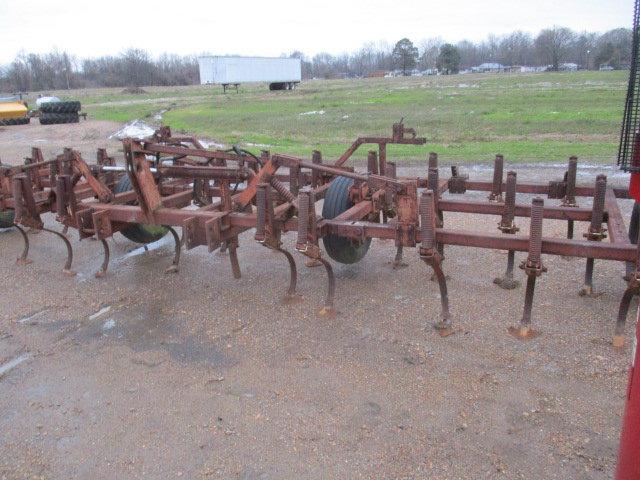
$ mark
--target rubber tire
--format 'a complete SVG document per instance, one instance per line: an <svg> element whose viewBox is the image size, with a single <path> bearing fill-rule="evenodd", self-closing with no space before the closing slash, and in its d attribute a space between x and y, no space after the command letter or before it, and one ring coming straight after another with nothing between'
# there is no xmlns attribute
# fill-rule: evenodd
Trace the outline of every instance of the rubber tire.
<svg viewBox="0 0 640 480"><path fill-rule="evenodd" d="M42 113L39 118L40 124L45 125L56 124L79 123L79 115L76 113Z"/></svg>
<svg viewBox="0 0 640 480"><path fill-rule="evenodd" d="M134 223L119 232L128 239L134 242L144 244L151 243L159 240L165 236L169 231L167 227L154 225L147 225L138 223ZM118 182L114 189L114 193L121 193L133 190L129 176L125 175ZM130 206L137 202L129 202Z"/></svg>
<svg viewBox="0 0 640 480"><path fill-rule="evenodd" d="M355 241L347 237L343 237L335 235L328 235L322 238L324 246L327 253L332 259L340 263L347 264L352 264L361 260L366 254L369 249L372 240L368 238L363 242ZM339 176L333 180L326 193L322 211L322 217L326 219L333 219L354 205L349 198L349 190L355 180L345 177Z"/></svg>
<svg viewBox="0 0 640 480"><path fill-rule="evenodd" d="M7 210L0 212L0 228L9 228L13 226L14 224L14 211L12 210Z"/></svg>
<svg viewBox="0 0 640 480"><path fill-rule="evenodd" d="M81 109L81 105L79 101L66 101L62 102L52 102L42 103L40 106L40 111L44 113L77 113Z"/></svg>
<svg viewBox="0 0 640 480"><path fill-rule="evenodd" d="M30 120L30 117L21 117L19 118L14 118L0 119L0 126L4 126L19 125L29 124Z"/></svg>

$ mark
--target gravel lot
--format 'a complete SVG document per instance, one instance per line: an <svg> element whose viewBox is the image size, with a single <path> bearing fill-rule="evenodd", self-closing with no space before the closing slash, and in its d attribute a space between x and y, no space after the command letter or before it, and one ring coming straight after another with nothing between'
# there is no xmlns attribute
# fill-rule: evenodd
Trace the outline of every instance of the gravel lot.
<svg viewBox="0 0 640 480"><path fill-rule="evenodd" d="M534 325L543 335L524 343L506 334L522 313L524 290L501 291L491 282L506 266L505 252L450 247L445 251L455 335L441 339L431 327L439 312L438 288L414 249L406 249L407 268L392 271L393 241L375 241L364 261L352 266L334 264L339 288L336 303L340 313L334 320L317 316L326 287L323 269L304 267L304 259L296 253L302 302L284 307L279 302L288 282L285 258L257 245L250 232L240 237L241 280L233 280L227 255L198 248L184 253L179 274L163 274L172 259L172 242L162 240L146 253L118 234L110 242L113 262L105 279L92 277L102 261L99 242L73 239L77 277L63 276L64 246L49 233L30 234L32 264L22 268L14 264L21 242L15 230L0 231L0 275L3 280L0 303L0 479L77 478L314 479L318 478L453 479L608 479L614 470L630 349L614 350L610 344L617 306L624 288L622 264L596 261L595 285L600 297L579 298L585 260L544 257L549 272L541 278L535 297ZM86 121L78 125L30 126L0 129L0 159L11 164L28 155L31 144L42 146L47 156L71 145L92 158L96 147L105 147L118 156L118 142L105 138L120 126L107 122ZM495 233L497 218L445 215L445 224ZM520 180L560 178L561 168L518 168ZM578 181L591 183L599 172L614 174L613 168L587 168ZM566 226L561 222L545 221L545 234L563 235ZM471 172L474 178L490 179L490 170L478 167ZM611 181L624 186L625 176L611 175ZM284 244L293 252L293 235L287 235ZM576 223L576 237L586 230L586 224ZM518 225L527 232L528 221L519 218ZM59 229L50 215L46 224ZM636 324L629 318L628 336ZM408 173L427 171L410 167Z"/></svg>

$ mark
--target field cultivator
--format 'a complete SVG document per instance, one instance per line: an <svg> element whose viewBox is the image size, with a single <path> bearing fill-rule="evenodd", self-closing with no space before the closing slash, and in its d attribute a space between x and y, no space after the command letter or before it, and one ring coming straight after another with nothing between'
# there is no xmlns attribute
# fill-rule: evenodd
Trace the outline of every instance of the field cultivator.
<svg viewBox="0 0 640 480"><path fill-rule="evenodd" d="M528 252L521 265L526 277L524 310L520 322L508 329L516 338L533 338L532 313L536 280L547 271L542 260L543 254L586 258L583 295L593 295L594 260L627 262L627 286L620 304L613 342L618 347L624 345L624 327L630 301L640 290L640 261L637 247L630 242L616 198L628 198L628 190L610 187L604 174L598 176L593 186L576 186L577 158L571 157L563 179L547 183L518 183L515 171L504 172L504 158L498 154L495 159L493 181L473 181L452 165L450 178L440 179L437 154L429 154L425 177L398 177L395 164L387 159L387 144L425 145L425 140L401 123L394 124L391 137L359 137L334 164L324 163L320 151L314 151L311 160L264 151L258 156L237 147L227 150L206 150L195 137L173 136L166 126L145 140L124 139L125 166L120 166L101 149L95 164L89 165L78 152L70 149L46 162L37 148L22 166L0 168L0 227L14 226L21 232L26 245L18 263L26 263L29 244L23 226L50 232L65 241L68 255L64 270L71 275L72 247L65 233L69 227L78 231L80 239L92 237L100 241L104 250L104 261L97 275L105 275L109 260L108 238L119 232L134 241L146 244L171 233L175 242L175 257L168 271L177 272L182 246L187 249L205 245L210 252L227 248L234 278L241 276L238 254L238 235L253 228L255 241L282 254L288 262L290 277L285 299L296 300L297 271L294 256L283 247L282 234L296 232L295 250L309 259L307 265L323 265L327 276L327 288L321 315L335 315L336 281L329 258L340 263L358 263L366 254L373 238L394 240L397 250L393 267L402 266L405 247L416 247L420 259L431 268L440 290L441 311L434 325L442 337L453 333L444 265L445 247L452 245L508 251L505 275L493 281L499 288L512 289L518 285L514 275L515 252ZM496 235L445 227L445 212L499 216ZM378 149L367 152L367 172L360 173L345 165L353 153L364 144L378 145ZM543 219L567 221L567 238L543 237ZM45 228L41 216L50 211L58 222L65 226L63 233ZM515 217L530 217L529 235L523 235L515 225ZM574 239L574 222L588 222L584 238ZM465 199L463 194L468 191L487 192L487 200ZM537 195L530 204L517 203L517 193ZM588 206L579 206L576 197L590 197ZM316 203L324 199L321 216L317 214ZM545 206L543 195L559 204ZM182 240L174 228L181 227Z"/></svg>

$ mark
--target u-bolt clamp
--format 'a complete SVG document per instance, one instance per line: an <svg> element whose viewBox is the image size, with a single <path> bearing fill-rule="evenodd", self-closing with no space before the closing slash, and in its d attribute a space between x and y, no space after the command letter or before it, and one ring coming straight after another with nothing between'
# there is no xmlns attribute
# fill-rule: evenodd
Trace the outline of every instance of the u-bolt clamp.
<svg viewBox="0 0 640 480"><path fill-rule="evenodd" d="M528 276L539 277L543 273L547 272L547 268L543 265L541 261L534 263L529 257L520 264L520 268L525 271Z"/></svg>
<svg viewBox="0 0 640 480"><path fill-rule="evenodd" d="M532 200L530 227L529 250L527 259L521 263L520 268L524 270L529 277L538 277L548 270L543 266L541 258L542 250L542 228L544 203L542 198L537 197Z"/></svg>

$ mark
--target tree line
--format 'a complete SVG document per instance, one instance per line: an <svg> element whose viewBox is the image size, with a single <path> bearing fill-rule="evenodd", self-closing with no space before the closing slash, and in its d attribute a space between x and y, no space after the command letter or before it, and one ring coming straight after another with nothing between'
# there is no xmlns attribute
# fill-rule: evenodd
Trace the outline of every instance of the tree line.
<svg viewBox="0 0 640 480"><path fill-rule="evenodd" d="M79 59L65 52L53 51L47 54L19 53L12 63L4 67L0 67L0 91L10 92L17 91L50 90L97 87L139 87L153 85L167 86L176 85L187 85L199 83L199 77L197 56L180 56L173 54L163 54L156 58L152 58L147 51L131 48L116 56L106 56L90 59Z"/></svg>
<svg viewBox="0 0 640 480"><path fill-rule="evenodd" d="M623 68L631 62L632 33L630 29L619 28L601 34L590 32L575 32L567 28L556 26L542 30L535 36L519 30L503 36L490 35L481 42L463 40L454 44L445 42L440 38L431 38L420 41L416 45L406 37L393 45L383 42L366 44L355 52L336 55L321 52L309 58L298 50L284 56L301 58L303 78L363 77L393 70L408 74L413 70L439 69L442 73L454 73L484 63L498 63L510 66L547 66L557 71L563 63L574 63L585 69L596 69L606 64L614 68ZM155 58L145 51L131 48L118 55L86 59L80 59L66 52L53 51L47 54L19 53L10 64L0 68L0 91L23 91L102 87L139 87L151 85L184 85L197 84L199 80L197 57L165 54Z"/></svg>
<svg viewBox="0 0 640 480"><path fill-rule="evenodd" d="M307 59L299 52L292 54L303 58L303 71L308 77L325 78L340 76L367 76L380 71L398 70L405 74L414 69L422 71L436 68L445 73L453 73L486 63L497 63L507 66L547 66L551 70L559 70L563 63L574 63L583 69L597 69L602 65L608 65L615 69L627 67L631 60L632 30L624 28L613 29L602 34L591 32L575 32L568 28L556 26L543 30L534 36L526 32L516 31L503 36L489 35L484 41L478 42L463 40L454 44L445 42L440 38L431 38L420 41L415 45L407 38L401 39L394 45L383 43L368 43L356 52L334 56L323 52Z"/></svg>

